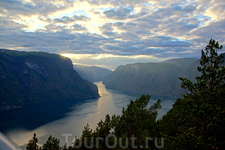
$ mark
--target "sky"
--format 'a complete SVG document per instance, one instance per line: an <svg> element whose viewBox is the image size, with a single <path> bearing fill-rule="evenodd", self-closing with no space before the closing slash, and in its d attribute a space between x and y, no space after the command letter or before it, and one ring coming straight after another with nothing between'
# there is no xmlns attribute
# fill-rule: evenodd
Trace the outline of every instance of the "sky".
<svg viewBox="0 0 225 150"><path fill-rule="evenodd" d="M168 1L160 0L0 0L0 48L23 51L37 51L55 53L71 58L74 64L93 65L113 69L120 65L139 62L157 62L174 58L200 57L201 51L208 43L211 38L223 45L225 44L225 0L172 0Z"/></svg>

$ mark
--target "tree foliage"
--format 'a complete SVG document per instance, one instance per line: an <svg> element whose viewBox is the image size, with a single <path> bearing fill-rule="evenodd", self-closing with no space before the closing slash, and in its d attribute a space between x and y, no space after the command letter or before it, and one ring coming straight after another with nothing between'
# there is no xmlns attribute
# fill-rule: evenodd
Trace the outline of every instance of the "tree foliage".
<svg viewBox="0 0 225 150"><path fill-rule="evenodd" d="M34 150L38 149L38 144L37 146L38 140L36 136L36 133L34 133L34 135L32 139L30 140L29 141L29 142L26 147L27 150Z"/></svg>
<svg viewBox="0 0 225 150"><path fill-rule="evenodd" d="M150 95L142 95L141 97L135 100L131 100L127 107L122 109L122 115L115 115L111 116L107 114L105 117L105 120L100 120L95 131L92 131L89 127L89 125L85 126L81 138L83 142L82 144L82 148L88 147L93 148L107 149L109 145L113 145L117 142L115 148L121 149L119 142L114 140L116 139L109 137L112 133L115 137L122 138L122 145L126 145L125 141L128 140L127 148L131 148L132 144L130 140L132 136L138 139L133 143L136 145L145 145L146 141L146 137L152 136L153 137L156 135L155 130L156 126L157 110L161 108L160 101L159 99L156 103L149 107ZM100 139L97 144L96 137ZM91 141L95 144L91 146ZM74 143L78 143L78 139L77 141ZM152 142L151 144L153 144L153 140Z"/></svg>
<svg viewBox="0 0 225 150"><path fill-rule="evenodd" d="M225 66L221 65L224 61L222 60L223 56L218 54L218 50L222 50L222 46L216 41L211 39L208 45L206 47L204 52L202 49L202 54L200 62L201 67L198 67L198 71L201 72L201 75L196 77L196 83L192 83L191 81L185 78L180 78L182 81L181 87L189 90L189 92L183 95L183 98L177 100L170 111L159 121L162 126L162 134L166 136L167 144L166 142L167 149L224 149L225 147L225 100L224 93L225 95Z"/></svg>
<svg viewBox="0 0 225 150"><path fill-rule="evenodd" d="M53 137L50 135L48 139L44 145L43 146L43 150L60 150L61 149L59 144L60 142L60 140L54 137Z"/></svg>
<svg viewBox="0 0 225 150"><path fill-rule="evenodd" d="M201 67L197 67L198 71L202 73L201 76L197 76L196 78L197 82L196 83L192 83L191 81L186 78L180 78L182 81L181 87L190 91L190 93L185 94L187 95L199 95L203 98L207 97L205 96L211 96L208 99L215 95L218 91L216 90L219 90L225 87L225 68L222 64L224 63L224 60L222 60L223 56L218 54L218 51L222 49L223 45L219 45L219 43L212 39L211 39L208 45L206 47L204 52L202 49L202 53L200 63Z"/></svg>

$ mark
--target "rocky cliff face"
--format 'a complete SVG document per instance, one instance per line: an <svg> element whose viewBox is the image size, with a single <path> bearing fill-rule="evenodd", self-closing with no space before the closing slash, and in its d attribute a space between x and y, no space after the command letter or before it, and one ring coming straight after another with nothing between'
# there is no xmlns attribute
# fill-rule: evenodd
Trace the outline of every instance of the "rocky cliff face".
<svg viewBox="0 0 225 150"><path fill-rule="evenodd" d="M9 50L0 50L0 110L4 110L23 106L29 104L38 103L48 101L71 100L76 100L90 98L94 98L99 97L97 86L90 82L83 80L73 68L72 63L70 59L56 54L52 54L39 52L21 52Z"/></svg>

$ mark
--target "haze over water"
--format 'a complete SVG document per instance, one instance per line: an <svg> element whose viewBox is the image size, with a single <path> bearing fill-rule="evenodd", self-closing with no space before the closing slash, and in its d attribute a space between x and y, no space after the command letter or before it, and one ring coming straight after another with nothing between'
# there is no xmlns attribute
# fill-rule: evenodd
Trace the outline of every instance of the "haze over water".
<svg viewBox="0 0 225 150"><path fill-rule="evenodd" d="M100 119L104 120L107 113L111 116L114 114L121 115L122 113L122 107L126 107L130 100L134 100L140 97L142 94L126 93L120 91L105 89L104 85L100 82L94 82L98 87L99 93L101 97L97 99L88 99L79 103L71 101L43 103L41 104L28 106L26 107L8 111L4 112L4 114L0 116L1 120L5 117L11 117L13 116L17 119L12 119L4 118L5 121L0 123L0 131L2 132L19 146L23 146L25 144L33 137L33 133L37 133L38 142L41 146L45 142L50 135L60 139L60 144L63 145L65 144L65 136L62 136L62 134L72 134L72 136L69 136L69 146L72 142L72 140L76 135L77 137L81 136L84 126L88 123L92 129L95 129ZM163 100L161 104L163 108L159 110L159 118L169 110L174 102L174 98L156 96L152 96L150 101L150 105L156 102L159 98Z"/></svg>

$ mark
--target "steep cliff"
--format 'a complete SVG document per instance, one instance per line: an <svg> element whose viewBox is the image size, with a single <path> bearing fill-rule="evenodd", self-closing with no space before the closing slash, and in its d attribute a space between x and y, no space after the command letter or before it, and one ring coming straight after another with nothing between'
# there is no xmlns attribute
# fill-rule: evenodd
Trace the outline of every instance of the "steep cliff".
<svg viewBox="0 0 225 150"><path fill-rule="evenodd" d="M28 104L38 103L48 101L71 100L76 100L90 98L94 98L99 97L97 86L90 82L82 79L74 69L72 63L70 59L56 54L52 54L40 52L22 52L9 50L5 50L1 49L0 54L0 110L5 110L18 107L24 106Z"/></svg>

